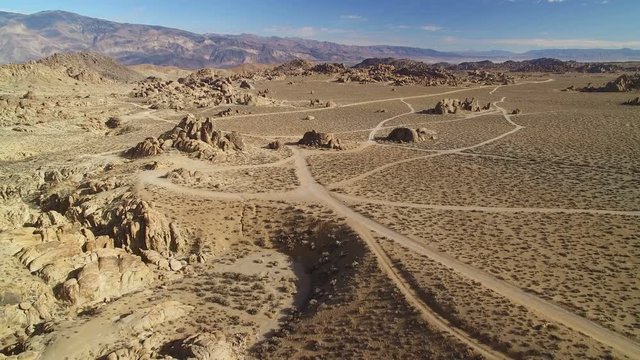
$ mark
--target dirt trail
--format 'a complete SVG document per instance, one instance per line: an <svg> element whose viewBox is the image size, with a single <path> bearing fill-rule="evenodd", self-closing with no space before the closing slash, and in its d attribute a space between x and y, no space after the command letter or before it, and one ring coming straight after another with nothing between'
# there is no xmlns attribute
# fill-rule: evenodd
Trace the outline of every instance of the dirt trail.
<svg viewBox="0 0 640 360"><path fill-rule="evenodd" d="M304 154L299 150L293 149L296 161L297 173L302 186L309 194L329 207L339 215L347 219L347 223L357 229L362 227L386 237L455 271L470 279L479 282L485 287L492 290L517 304L524 306L545 317L558 322L574 330L582 333L602 343L631 358L640 358L640 345L627 338L578 315L572 313L554 304L530 294L519 288L488 273L469 265L439 251L423 242L415 240L388 228L356 212L335 197L325 188L315 181L308 167Z"/></svg>
<svg viewBox="0 0 640 360"><path fill-rule="evenodd" d="M379 205L398 207L406 207L435 210L456 211L475 211L495 213L555 213L578 214L582 213L586 214L609 215L640 216L640 211L626 211L599 209L560 208L515 207L495 207L467 205L460 206L454 205L440 205L420 204L403 202L399 202L371 199L344 194L332 193L332 195L345 202L365 203Z"/></svg>
<svg viewBox="0 0 640 360"><path fill-rule="evenodd" d="M631 358L640 358L640 344L622 335L618 334L552 303L526 292L522 289L439 251L422 240L403 235L358 213L339 199L362 200L332 193L326 188L316 182L307 164L305 152L295 148L291 148L295 162L296 172L301 185L296 190L278 193L225 193L179 186L159 177L159 172L146 172L141 175L140 182L163 187L169 190L186 194L228 200L242 201L252 199L287 201L307 201L326 205L340 216L357 232L362 236L378 259L382 268L397 286L410 303L414 305L429 323L447 332L488 358L505 358L503 354L494 351L451 325L432 311L415 293L410 286L394 269L389 258L372 236L373 232L390 239L445 266L520 305L594 339L612 348L618 353ZM419 159L448 154L458 154L465 150L474 149L510 135L524 128L513 121L507 111L497 105L506 99L493 104L514 129L478 144L462 148L442 150L432 154L402 160L387 164L352 179L331 185L331 187L347 184L394 165ZM515 208L498 208L469 206L465 207L437 206L437 209L450 210L516 212L577 212L619 214L638 216L640 212L623 212L604 210L573 209ZM423 206L418 204L394 203L381 202L382 205L405 206ZM384 121L370 132L369 140L384 125ZM381 101L399 100L403 101L408 98L398 98ZM378 100L364 103L381 102ZM377 200L365 200L371 202Z"/></svg>
<svg viewBox="0 0 640 360"><path fill-rule="evenodd" d="M315 181L309 169L303 152L297 149L293 149L297 174L301 184L300 188L304 190L304 194L312 201L323 203L333 210L340 216L345 217L348 225L362 237L379 261L381 267L407 299L422 315L428 323L452 335L484 356L489 359L502 359L506 358L503 354L496 352L485 345L478 342L461 330L454 327L447 321L432 311L417 295L403 277L399 275L393 267L391 261L386 254L379 246L376 241L371 235L370 231L374 229L355 215L360 215L336 199L322 186Z"/></svg>
<svg viewBox="0 0 640 360"><path fill-rule="evenodd" d="M514 129L482 142L469 146L451 149L417 149L413 147L404 147L406 148L421 151L435 152L428 155L405 159L393 162L383 165L364 173L358 175L352 178L333 183L328 185L329 189L334 189L348 185L365 178L373 174L393 166L413 161L450 154L460 153L464 151L474 149L488 144L508 136L524 128L523 126L515 123L505 109L501 108L496 104L504 102L505 98L504 97L499 101L492 104L494 105L503 116L508 123L514 126Z"/></svg>

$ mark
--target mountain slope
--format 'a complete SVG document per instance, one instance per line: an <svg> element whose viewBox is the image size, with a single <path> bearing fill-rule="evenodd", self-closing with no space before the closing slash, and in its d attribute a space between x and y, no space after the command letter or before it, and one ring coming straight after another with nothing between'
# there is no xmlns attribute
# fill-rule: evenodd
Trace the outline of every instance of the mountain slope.
<svg viewBox="0 0 640 360"><path fill-rule="evenodd" d="M386 46L350 46L318 41L292 38L262 37L247 34L237 35L198 34L166 27L118 23L60 11L46 11L28 15L0 12L0 44L3 50L0 54L0 63L19 62L38 58L62 51L94 51L110 56L126 64L143 64L170 65L182 67L231 66L246 63L274 64L298 58L320 61L356 62L369 57L394 56L424 59L437 58L457 59L459 55L426 49Z"/></svg>
<svg viewBox="0 0 640 360"><path fill-rule="evenodd" d="M44 11L28 15L0 12L0 63L22 62L48 56L56 52L85 51L97 52L111 57L125 64L144 64L167 65L185 68L218 67L229 67L247 63L274 64L301 58L314 61L356 63L368 58L405 58L430 62L458 62L487 59L503 61L508 59L521 60L539 57L555 57L565 60L591 61L640 60L640 51L627 49L615 50L537 50L522 54L499 51L456 53L400 46L352 46L320 41L295 38L263 37L248 34L236 35L197 34L181 30L158 26L119 23L61 11Z"/></svg>

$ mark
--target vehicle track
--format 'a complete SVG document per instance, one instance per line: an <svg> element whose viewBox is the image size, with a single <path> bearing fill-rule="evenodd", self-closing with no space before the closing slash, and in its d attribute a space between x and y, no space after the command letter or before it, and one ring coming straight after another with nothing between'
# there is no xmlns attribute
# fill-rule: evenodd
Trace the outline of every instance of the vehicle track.
<svg viewBox="0 0 640 360"><path fill-rule="evenodd" d="M386 206L416 208L433 210L456 211L474 211L496 213L554 213L577 214L617 215L630 216L640 216L640 211L628 211L618 210L596 209L562 208L513 207L494 207L484 206L464 205L460 206L454 205L435 205L400 202L372 199L337 193L331 193L340 200L347 202L364 203Z"/></svg>
<svg viewBox="0 0 640 360"><path fill-rule="evenodd" d="M299 149L291 148L300 185L296 190L277 193L222 193L201 189L195 189L172 184L169 180L159 178L159 172L147 172L140 176L141 183L159 186L189 195L210 197L220 199L242 201L252 199L287 201L310 201L324 204L342 217L364 239L378 259L381 267L407 299L429 323L447 332L488 358L505 358L505 355L497 352L469 336L440 317L421 301L411 287L395 270L389 258L372 236L373 232L392 240L447 267L516 303L613 348L617 352L633 359L640 358L640 345L632 340L571 312L559 306L526 292L522 289L439 251L421 240L408 237L364 216L347 206L340 198L346 196L332 193L326 188L315 181L308 166L305 153ZM346 181L330 184L331 188L347 184L394 165L420 159L448 154L455 154L482 146L510 135L524 128L513 121L505 109L497 105L505 101L505 97L493 104L515 129L475 145L456 149L440 150L436 153L402 160L385 165ZM509 212L546 212L574 212L612 213L608 210L520 208L467 207L453 210L495 210ZM349 105L354 106L366 103L371 103L420 97L435 96L446 93L363 102ZM387 119L371 130L367 143L371 143L376 133ZM638 216L638 212L622 212L627 215ZM550 79L542 82L554 81Z"/></svg>

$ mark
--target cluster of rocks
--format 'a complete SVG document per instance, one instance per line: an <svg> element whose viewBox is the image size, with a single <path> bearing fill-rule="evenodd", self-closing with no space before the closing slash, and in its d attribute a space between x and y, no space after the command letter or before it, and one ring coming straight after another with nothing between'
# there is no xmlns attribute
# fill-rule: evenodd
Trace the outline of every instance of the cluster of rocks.
<svg viewBox="0 0 640 360"><path fill-rule="evenodd" d="M186 106L205 107L211 107L223 104L252 105L258 105L263 102L265 95L259 96L243 90L250 90L254 87L245 79L237 79L229 77L221 77L210 69L202 69L176 81L165 81L155 77L151 77L139 82L131 94L133 98L143 98L155 109L167 108L181 110Z"/></svg>
<svg viewBox="0 0 640 360"><path fill-rule="evenodd" d="M298 141L298 145L299 145L317 148L325 148L329 149L342 150L345 148L341 141L337 138L331 133L325 133L317 132L314 130L306 132L303 136L303 138Z"/></svg>
<svg viewBox="0 0 640 360"><path fill-rule="evenodd" d="M623 92L636 91L640 90L640 73L637 73L633 75L624 74L600 87L595 87L590 84L586 87L578 89L579 91L586 92Z"/></svg>
<svg viewBox="0 0 640 360"><path fill-rule="evenodd" d="M121 296L127 293L141 289L153 281L153 275L150 269L141 261L140 257L114 246L115 242L108 236L95 236L91 230L70 222L62 215L54 211L42 213L31 232L32 234L15 241L14 245L21 248L14 254L30 272L39 276L54 292L57 299L76 305L82 305Z"/></svg>
<svg viewBox="0 0 640 360"><path fill-rule="evenodd" d="M471 84L508 84L514 82L514 78L502 72L494 72L486 70L456 74L442 64L434 65L418 61L387 58L381 59L372 57L350 68L338 63L314 64L306 60L298 59L281 65L268 72L267 76L299 76L319 74L337 76L337 81L341 83L353 82L360 83L390 83L396 86L415 84L429 86L445 85L452 86L459 86Z"/></svg>
<svg viewBox="0 0 640 360"><path fill-rule="evenodd" d="M220 152L236 151L240 151L244 150L246 146L242 137L239 133L235 132L224 134L219 130L215 130L213 122L209 117L204 120L196 119L193 115L189 114L181 119L180 123L171 130L163 134L158 138L150 137L139 143L125 152L125 156L132 158L140 158L160 154L169 149L174 148L192 154L197 158L213 160Z"/></svg>
<svg viewBox="0 0 640 360"><path fill-rule="evenodd" d="M440 114L455 114L461 111L479 112L483 110L489 110L491 106L491 103L489 103L484 106L480 106L477 99L473 98L470 99L466 98L463 100L446 98L439 101L433 109L427 110L427 113Z"/></svg>
<svg viewBox="0 0 640 360"><path fill-rule="evenodd" d="M635 99L631 99L627 101L624 102L623 105L638 106L640 106L640 97L636 97Z"/></svg>
<svg viewBox="0 0 640 360"><path fill-rule="evenodd" d="M73 114L64 108L61 103L50 98L42 97L38 96L29 90L25 95L21 96L11 95L0 95L0 126L4 126L26 124L33 124L37 122L48 120L68 120L73 118Z"/></svg>
<svg viewBox="0 0 640 360"><path fill-rule="evenodd" d="M301 59L294 59L294 60L287 62L267 71L265 74L267 78L275 78L285 76L305 76L317 74L328 75L341 73L347 70L344 64L336 63L327 63L315 64L307 60Z"/></svg>
<svg viewBox="0 0 640 360"><path fill-rule="evenodd" d="M532 72L547 73L565 73L569 72L592 73L611 73L623 70L618 64L596 63L582 63L574 61L566 61L550 58L540 58L531 60L515 61L511 60L500 63L495 63L487 60L476 62L465 62L458 64L446 64L446 67L451 70L481 70L502 71L528 73Z"/></svg>
<svg viewBox="0 0 640 360"><path fill-rule="evenodd" d="M514 77L507 74L503 72L491 72L483 70L475 70L467 72L467 77L468 81L475 84L488 85L494 85L499 84L506 85L514 83L515 81Z"/></svg>
<svg viewBox="0 0 640 360"><path fill-rule="evenodd" d="M436 140L436 133L425 128L421 128L413 129L405 127L398 127L393 129L385 139L387 141L405 143L413 143L426 141L428 139Z"/></svg>

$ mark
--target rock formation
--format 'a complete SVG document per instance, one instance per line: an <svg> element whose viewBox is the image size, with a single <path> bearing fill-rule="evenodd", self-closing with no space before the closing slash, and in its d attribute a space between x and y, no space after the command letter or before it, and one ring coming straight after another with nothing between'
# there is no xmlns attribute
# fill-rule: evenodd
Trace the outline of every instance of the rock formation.
<svg viewBox="0 0 640 360"><path fill-rule="evenodd" d="M432 137L436 134L432 131L428 130L424 128L412 129L405 127L399 127L393 129L385 139L385 140L394 142L407 143L412 143L425 141L430 134Z"/></svg>
<svg viewBox="0 0 640 360"><path fill-rule="evenodd" d="M640 97L636 97L635 99L631 99L623 103L623 105L640 106Z"/></svg>
<svg viewBox="0 0 640 360"><path fill-rule="evenodd" d="M637 90L640 90L640 73L637 73L633 75L624 74L600 87L594 87L590 84L586 87L578 89L579 91L586 92L625 92Z"/></svg>
<svg viewBox="0 0 640 360"><path fill-rule="evenodd" d="M280 140L276 140L272 142L270 142L267 146L267 148L274 150L278 150L282 149L284 145L283 144Z"/></svg>
<svg viewBox="0 0 640 360"><path fill-rule="evenodd" d="M240 359L238 352L230 342L228 342L226 336L221 332L219 331L214 333L198 334L188 337L181 342L180 347L180 352L185 358L203 360L209 359L230 360Z"/></svg>
<svg viewBox="0 0 640 360"><path fill-rule="evenodd" d="M89 261L77 271L75 276L65 281L59 288L57 295L59 299L79 305L116 297L144 288L153 280L153 275L149 268L142 262L138 256L132 255L121 249L105 249L96 250L88 255Z"/></svg>
<svg viewBox="0 0 640 360"><path fill-rule="evenodd" d="M161 213L155 210L150 204L145 201L135 197L128 197L123 199L119 206L112 210L108 216L111 233L117 247L121 247L135 254L140 254L142 250L154 250L160 253L181 252L184 241L182 234L176 223L170 221Z"/></svg>
<svg viewBox="0 0 640 360"><path fill-rule="evenodd" d="M245 150L246 146L242 137L239 133L235 132L224 134L219 130L214 130L214 126L211 119L207 118L203 121L189 114L182 119L173 129L161 135L158 139L151 137L138 144L125 152L125 156L132 158L138 158L160 154L172 147L184 152L193 153L196 157L213 160L219 151L240 151Z"/></svg>
<svg viewBox="0 0 640 360"><path fill-rule="evenodd" d="M318 148L324 148L340 150L344 149L344 146L342 145L340 140L335 137L332 133L322 133L313 130L306 132L303 136L303 138L298 141L298 145L300 145Z"/></svg>
<svg viewBox="0 0 640 360"><path fill-rule="evenodd" d="M113 129L120 127L122 123L122 120L118 117L110 117L105 123L105 124L108 128Z"/></svg>
<svg viewBox="0 0 640 360"><path fill-rule="evenodd" d="M211 69L201 69L175 81L167 81L154 77L149 77L139 82L131 94L132 97L145 99L153 107L158 109L165 108L180 110L187 105L199 107L211 107L225 104L256 105L267 102L266 96L257 96L250 92L241 91L254 88L245 78L241 80L235 77L222 77Z"/></svg>
<svg viewBox="0 0 640 360"><path fill-rule="evenodd" d="M124 156L131 158L139 158L157 155L163 153L162 145L159 140L153 137L148 137L143 141L139 143L135 146L124 152Z"/></svg>
<svg viewBox="0 0 640 360"><path fill-rule="evenodd" d="M463 111L479 112L481 109L478 103L478 100L474 98L470 99L466 98L462 101L455 99L443 99L437 103L435 107L427 112L437 114L455 114L462 110ZM486 105L483 109L488 109Z"/></svg>

